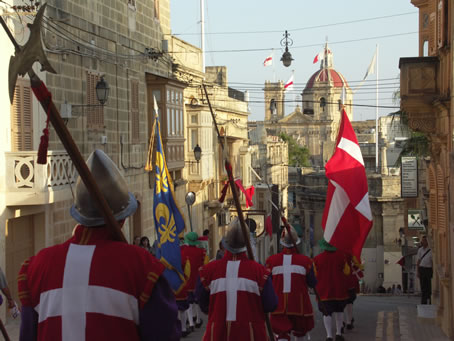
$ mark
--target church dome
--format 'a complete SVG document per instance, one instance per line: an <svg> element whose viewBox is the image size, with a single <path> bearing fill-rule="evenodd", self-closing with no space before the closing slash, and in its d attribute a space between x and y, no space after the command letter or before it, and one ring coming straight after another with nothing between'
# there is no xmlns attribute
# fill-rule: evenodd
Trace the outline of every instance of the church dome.
<svg viewBox="0 0 454 341"><path fill-rule="evenodd" d="M318 83L325 83L323 86L326 86L326 83L330 83L329 86L336 88L340 88L344 87L349 88L349 86L344 76L333 68L333 54L326 43L320 65L320 69L312 75L306 85L305 90L308 90L318 86Z"/></svg>
<svg viewBox="0 0 454 341"><path fill-rule="evenodd" d="M336 88L340 88L344 87L349 88L347 81L344 76L333 68L322 68L313 74L310 78L306 85L305 90L311 89L319 83L323 83L330 82L332 86Z"/></svg>

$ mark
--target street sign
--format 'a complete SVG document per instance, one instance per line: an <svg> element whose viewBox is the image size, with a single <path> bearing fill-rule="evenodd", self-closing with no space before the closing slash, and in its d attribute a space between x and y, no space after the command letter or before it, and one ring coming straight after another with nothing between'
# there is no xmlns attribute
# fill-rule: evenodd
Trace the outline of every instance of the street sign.
<svg viewBox="0 0 454 341"><path fill-rule="evenodd" d="M408 213L408 229L420 230L424 230L425 228L424 224L423 223L423 210L410 210L409 208Z"/></svg>
<svg viewBox="0 0 454 341"><path fill-rule="evenodd" d="M418 197L418 175L417 162L417 158L413 156L408 157L402 157L401 162L401 198L413 198Z"/></svg>

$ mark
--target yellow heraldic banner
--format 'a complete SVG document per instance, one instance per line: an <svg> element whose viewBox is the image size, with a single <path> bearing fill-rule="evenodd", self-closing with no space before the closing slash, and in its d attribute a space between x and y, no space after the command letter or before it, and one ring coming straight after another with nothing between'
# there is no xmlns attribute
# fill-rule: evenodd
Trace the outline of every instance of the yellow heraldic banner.
<svg viewBox="0 0 454 341"><path fill-rule="evenodd" d="M155 169L156 171L153 208L156 232L158 237L158 248L157 256L166 267L164 275L175 293L184 285L185 278L182 269L180 248L179 241L179 234L183 232L185 228L185 222L176 204L174 197L173 184L166 163L165 156L160 131L160 126L157 103L154 97L154 107L156 114L156 123L155 123L157 139L156 154L156 162Z"/></svg>

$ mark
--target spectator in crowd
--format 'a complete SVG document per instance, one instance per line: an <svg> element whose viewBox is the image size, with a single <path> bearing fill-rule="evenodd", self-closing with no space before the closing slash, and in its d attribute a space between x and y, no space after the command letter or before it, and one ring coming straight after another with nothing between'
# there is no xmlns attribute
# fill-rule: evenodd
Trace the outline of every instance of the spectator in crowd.
<svg viewBox="0 0 454 341"><path fill-rule="evenodd" d="M133 245L140 246L141 237L137 236L135 236L133 241Z"/></svg>
<svg viewBox="0 0 454 341"><path fill-rule="evenodd" d="M149 252L152 253L151 244L150 246L149 238L145 236L143 236L140 240L140 246L145 249Z"/></svg>
<svg viewBox="0 0 454 341"><path fill-rule="evenodd" d="M420 280L421 294L421 304L431 304L431 293L432 289L431 286L431 282L433 274L432 263L432 252L428 245L427 237L423 235L421 242L421 246L418 250L417 255L417 276Z"/></svg>
<svg viewBox="0 0 454 341"><path fill-rule="evenodd" d="M222 259L224 255L225 251L222 239L219 243L219 248L216 254L216 260Z"/></svg>
<svg viewBox="0 0 454 341"><path fill-rule="evenodd" d="M15 302L12 297L10 290L8 286L6 277L1 268L0 269L0 289L6 298L6 299L8 303L8 308L11 309L15 307ZM1 296L0 297L0 304L2 303Z"/></svg>

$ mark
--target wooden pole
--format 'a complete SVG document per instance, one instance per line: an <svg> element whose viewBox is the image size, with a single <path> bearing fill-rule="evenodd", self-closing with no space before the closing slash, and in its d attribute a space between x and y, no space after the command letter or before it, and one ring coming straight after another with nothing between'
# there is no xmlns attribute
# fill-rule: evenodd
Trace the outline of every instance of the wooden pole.
<svg viewBox="0 0 454 341"><path fill-rule="evenodd" d="M5 340L6 341L10 341L10 339L5 327L1 319L0 320L0 330Z"/></svg>
<svg viewBox="0 0 454 341"><path fill-rule="evenodd" d="M232 167L227 157L226 156L225 163L225 168L227 172L230 186L232 193L240 224L244 239L246 243L247 253L249 259L254 260L253 252L252 249L244 218L243 213L239 199L238 191L235 184L234 180ZM224 145L217 124L205 84L203 84L203 87L207 100L215 128L217 133L219 143L221 144L222 150L224 150ZM268 333L271 340L275 340L274 334L272 330L268 314L265 313L265 322Z"/></svg>

